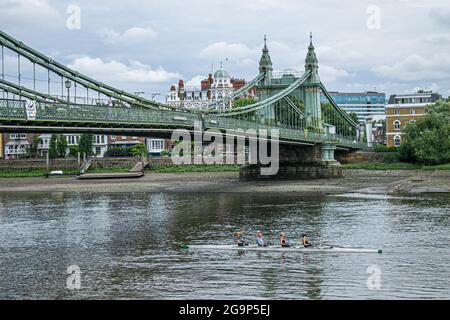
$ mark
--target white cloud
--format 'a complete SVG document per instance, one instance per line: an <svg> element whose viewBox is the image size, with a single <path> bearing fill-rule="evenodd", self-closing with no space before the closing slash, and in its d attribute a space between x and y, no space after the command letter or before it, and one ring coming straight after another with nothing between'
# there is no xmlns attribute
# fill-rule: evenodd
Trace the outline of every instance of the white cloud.
<svg viewBox="0 0 450 320"><path fill-rule="evenodd" d="M438 92L440 88L440 86L436 83L433 82L433 83L426 85L422 86L418 86L416 87L411 91L416 92L420 90L430 90L434 92Z"/></svg>
<svg viewBox="0 0 450 320"><path fill-rule="evenodd" d="M422 57L421 55L415 54L407 56L406 58L391 65L384 65L372 68L372 72L376 75L380 77L395 79L415 81L420 80L431 80L446 79L450 78L450 54L444 53L446 54L436 54L427 58Z"/></svg>
<svg viewBox="0 0 450 320"><path fill-rule="evenodd" d="M9 27L11 23L15 26L22 25L28 25L32 26L38 23L45 26L52 25L58 23L62 23L62 17L58 11L46 0L8 0L4 1L0 1L0 9L1 15L0 26L5 27Z"/></svg>
<svg viewBox="0 0 450 320"><path fill-rule="evenodd" d="M92 58L87 56L85 57L75 59L68 67L71 68L81 73L87 74L100 81L106 81L144 83L148 82L155 83L162 83L182 77L179 73L166 71L161 67L154 69L150 66L141 63L136 61L131 62L130 67L118 61L104 61L99 58Z"/></svg>
<svg viewBox="0 0 450 320"><path fill-rule="evenodd" d="M186 80L185 86L190 87L200 87L201 85L201 81L205 79L206 77L201 75L197 75L191 79L187 81Z"/></svg>
<svg viewBox="0 0 450 320"><path fill-rule="evenodd" d="M337 80L337 78L346 77L350 76L350 75L346 70L338 68L336 68L332 66L325 65L321 64L323 65L319 65L319 74L322 81L327 82L333 82Z"/></svg>
<svg viewBox="0 0 450 320"><path fill-rule="evenodd" d="M217 42L208 46L201 51L200 56L204 58L224 59L227 58L231 60L239 60L251 57L255 55L256 51L243 44L235 43L228 44L227 42L220 41L222 42Z"/></svg>
<svg viewBox="0 0 450 320"><path fill-rule="evenodd" d="M112 29L105 28L100 31L100 35L105 42L113 44L120 43L138 43L147 41L153 39L157 37L157 33L151 28L146 28L135 27L128 29L122 33L116 31Z"/></svg>

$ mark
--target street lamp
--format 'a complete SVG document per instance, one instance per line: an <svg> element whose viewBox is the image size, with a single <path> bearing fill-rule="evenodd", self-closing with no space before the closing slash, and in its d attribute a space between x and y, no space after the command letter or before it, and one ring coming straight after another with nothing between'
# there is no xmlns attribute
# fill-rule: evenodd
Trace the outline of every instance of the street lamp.
<svg viewBox="0 0 450 320"><path fill-rule="evenodd" d="M65 86L67 89L67 101L70 102L70 90L72 82L68 79L65 82Z"/></svg>

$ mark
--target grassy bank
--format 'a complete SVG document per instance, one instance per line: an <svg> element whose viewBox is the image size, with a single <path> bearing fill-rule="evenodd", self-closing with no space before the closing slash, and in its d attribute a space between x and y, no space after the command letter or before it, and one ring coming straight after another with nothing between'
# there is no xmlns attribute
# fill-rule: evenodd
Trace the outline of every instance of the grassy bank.
<svg viewBox="0 0 450 320"><path fill-rule="evenodd" d="M7 178L28 177L42 177L46 175L46 170L44 169L40 169L20 170L8 169L6 170L0 170L0 178ZM64 175L76 175L78 174L78 170L74 169L76 170L63 170Z"/></svg>
<svg viewBox="0 0 450 320"><path fill-rule="evenodd" d="M175 173L196 172L235 172L239 171L240 166L238 165L193 165L189 166L176 166L170 167L156 166L150 167L147 171L159 173Z"/></svg>
<svg viewBox="0 0 450 320"><path fill-rule="evenodd" d="M450 170L450 164L446 164L430 166L424 166L426 165L408 163L400 162L389 163L379 162L362 162L358 163L354 163L344 164L343 167L345 169L352 169L375 170L426 170L424 171L431 170Z"/></svg>

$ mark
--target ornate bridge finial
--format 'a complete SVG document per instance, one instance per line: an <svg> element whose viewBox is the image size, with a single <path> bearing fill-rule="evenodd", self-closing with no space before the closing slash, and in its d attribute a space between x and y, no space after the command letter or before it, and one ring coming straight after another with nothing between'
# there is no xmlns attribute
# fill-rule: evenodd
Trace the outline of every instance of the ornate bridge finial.
<svg viewBox="0 0 450 320"><path fill-rule="evenodd" d="M312 32L310 32L310 45L312 45Z"/></svg>

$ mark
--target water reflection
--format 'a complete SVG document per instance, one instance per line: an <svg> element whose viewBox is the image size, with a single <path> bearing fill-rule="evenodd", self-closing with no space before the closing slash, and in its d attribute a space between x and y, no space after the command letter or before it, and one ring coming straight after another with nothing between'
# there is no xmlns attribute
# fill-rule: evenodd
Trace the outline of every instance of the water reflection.
<svg viewBox="0 0 450 320"><path fill-rule="evenodd" d="M338 298L449 298L450 278L449 224L450 200L446 197L402 197L350 195L337 196L290 194L184 193L180 194L156 193L73 193L16 193L0 194L0 298L168 298L172 299L195 298L262 298L315 299ZM288 252L196 252L179 250L180 244L220 244L233 243L233 231L244 230L248 241L253 242L256 229L263 229L266 240L277 244L280 231L284 231L290 243L299 245L301 234L306 231L313 243L383 248L385 255L307 254ZM76 263L83 270L82 290L74 292L65 289L66 267ZM382 289L373 291L366 288L367 268L371 265L378 265L382 271Z"/></svg>

